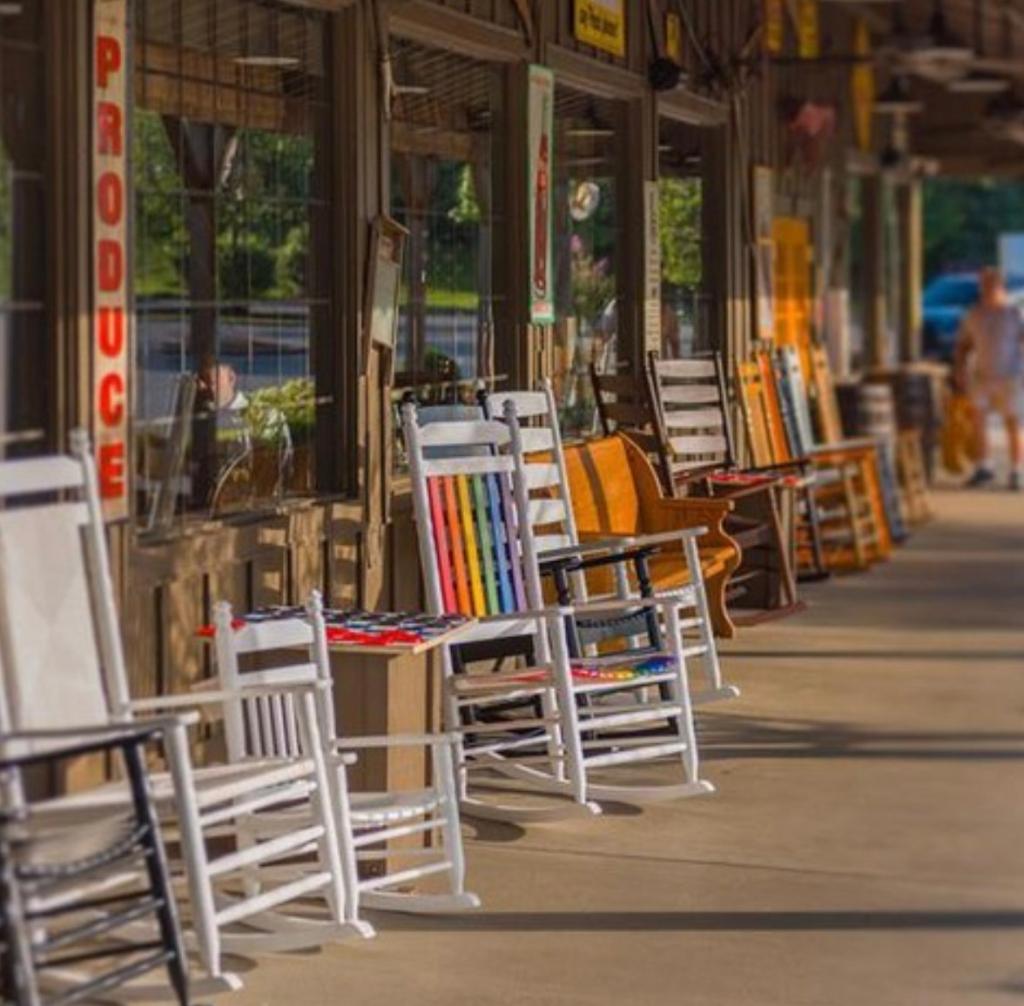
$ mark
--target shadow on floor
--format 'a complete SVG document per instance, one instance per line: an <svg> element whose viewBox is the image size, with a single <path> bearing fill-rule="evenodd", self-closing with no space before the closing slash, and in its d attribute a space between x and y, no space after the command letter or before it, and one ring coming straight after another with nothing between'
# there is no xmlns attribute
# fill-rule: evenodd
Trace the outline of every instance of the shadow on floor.
<svg viewBox="0 0 1024 1006"><path fill-rule="evenodd" d="M702 755L707 762L746 758L778 759L799 758L834 758L993 761L1004 760L1024 760L1024 731L897 731L863 730L845 723L750 717L727 714L706 713L698 720L698 737Z"/></svg>
<svg viewBox="0 0 1024 1006"><path fill-rule="evenodd" d="M483 912L475 914L426 918L393 915L380 919L381 929L483 932L637 932L796 931L947 931L1024 929L1024 911L992 909L974 910L913 910L757 911L571 912Z"/></svg>
<svg viewBox="0 0 1024 1006"><path fill-rule="evenodd" d="M722 654L729 659L740 658L763 660L871 660L885 659L894 660L961 661L999 661L1024 660L1024 649L998 650L880 650L840 650L758 651L729 649Z"/></svg>

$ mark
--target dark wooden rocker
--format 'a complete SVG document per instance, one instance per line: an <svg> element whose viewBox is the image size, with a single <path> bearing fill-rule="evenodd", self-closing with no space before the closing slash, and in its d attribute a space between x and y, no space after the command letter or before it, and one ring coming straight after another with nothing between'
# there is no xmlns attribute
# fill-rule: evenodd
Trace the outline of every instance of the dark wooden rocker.
<svg viewBox="0 0 1024 1006"><path fill-rule="evenodd" d="M646 452L658 471L664 492L672 498L723 498L732 501L735 509L725 517L724 530L741 547L742 563L729 584L729 603L737 626L802 611L804 605L798 600L793 565L793 533L782 516L789 491L774 473L745 473L736 461L724 379L719 357L711 355L683 360L662 360L652 352L642 380L632 382L632 389L621 376L613 378L591 372L603 428L608 432L614 423Z"/></svg>

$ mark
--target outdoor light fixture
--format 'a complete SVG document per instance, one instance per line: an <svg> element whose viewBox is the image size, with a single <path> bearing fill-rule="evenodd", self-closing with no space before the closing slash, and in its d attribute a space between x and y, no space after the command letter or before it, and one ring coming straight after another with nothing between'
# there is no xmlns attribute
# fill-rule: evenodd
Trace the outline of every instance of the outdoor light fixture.
<svg viewBox="0 0 1024 1006"><path fill-rule="evenodd" d="M0 2L0 17L18 17L22 12L23 8L23 4L18 2Z"/></svg>
<svg viewBox="0 0 1024 1006"><path fill-rule="evenodd" d="M874 111L878 114L906 115L920 113L923 109L923 103L911 94L908 79L904 76L898 75L892 77L884 91L878 95L874 103Z"/></svg>
<svg viewBox="0 0 1024 1006"><path fill-rule="evenodd" d="M566 130L566 136L576 138L610 138L614 136L614 129L593 127L574 127Z"/></svg>

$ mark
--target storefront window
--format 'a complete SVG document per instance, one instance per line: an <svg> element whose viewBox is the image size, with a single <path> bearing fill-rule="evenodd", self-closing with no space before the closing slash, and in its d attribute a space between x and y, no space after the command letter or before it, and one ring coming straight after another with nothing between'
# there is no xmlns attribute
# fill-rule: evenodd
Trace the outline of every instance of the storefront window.
<svg viewBox="0 0 1024 1006"><path fill-rule="evenodd" d="M562 413L562 427L569 435L589 433L595 429L596 413L589 373L591 365L604 374L616 370L618 356L617 259L621 221L617 208L617 175L621 161L621 110L616 102L598 99L561 86L556 91L554 218L555 236L556 311L554 385Z"/></svg>
<svg viewBox="0 0 1024 1006"><path fill-rule="evenodd" d="M37 3L0 4L0 457L39 452L47 446L49 422L46 316L46 229L44 183L44 141L46 130L44 63L41 45L41 5Z"/></svg>
<svg viewBox="0 0 1024 1006"><path fill-rule="evenodd" d="M661 353L664 358L684 358L708 346L708 304L704 286L704 265L703 174L705 159L703 135L700 130L680 123L662 121L659 132L659 214L661 234L662 298Z"/></svg>
<svg viewBox="0 0 1024 1006"><path fill-rule="evenodd" d="M313 458L317 414L332 398L317 387L316 345L329 331L326 60L327 20L322 14L261 0L135 0L136 58L133 167L136 197L134 287L137 315L136 397L140 519L157 532L188 511L214 516L263 506L317 489Z"/></svg>
<svg viewBox="0 0 1024 1006"><path fill-rule="evenodd" d="M496 124L501 111L501 74L491 65L400 40L393 45L392 62L398 88L391 130L392 152L391 204L393 216L408 229L396 351L396 386L399 396L413 390L421 401L444 402L470 398L477 380L494 375L493 333L494 329L493 250L502 222L492 199L493 167L496 155Z"/></svg>

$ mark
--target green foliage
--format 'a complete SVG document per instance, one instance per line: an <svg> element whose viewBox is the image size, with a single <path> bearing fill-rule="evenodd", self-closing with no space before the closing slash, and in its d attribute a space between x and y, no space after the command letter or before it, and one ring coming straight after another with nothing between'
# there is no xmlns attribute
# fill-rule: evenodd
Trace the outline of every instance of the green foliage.
<svg viewBox="0 0 1024 1006"><path fill-rule="evenodd" d="M574 242L572 254L572 296L574 313L579 318L596 322L604 308L615 295L616 289L615 277L609 272L607 260L596 261L591 253L587 251L583 241Z"/></svg>
<svg viewBox="0 0 1024 1006"><path fill-rule="evenodd" d="M1024 186L1017 182L990 179L970 180L937 178L925 180L924 188L924 262L926 279L945 271L964 269L974 270L984 266L998 263L998 236L1005 232L1024 231Z"/></svg>
<svg viewBox="0 0 1024 1006"><path fill-rule="evenodd" d="M294 442L299 443L311 440L315 422L315 391L313 381L309 378L295 378L277 386L261 388L249 394L243 414L246 424L254 439L265 442L278 443L283 437L286 426Z"/></svg>
<svg viewBox="0 0 1024 1006"><path fill-rule="evenodd" d="M455 196L456 200L454 207L449 211L449 217L458 224L479 224L481 217L481 210L477 198L473 176L472 166L468 163L462 165L458 175L458 184Z"/></svg>
<svg viewBox="0 0 1024 1006"><path fill-rule="evenodd" d="M702 279L702 186L700 178L662 178L659 184L659 198L663 281L674 286L693 288L699 287Z"/></svg>

